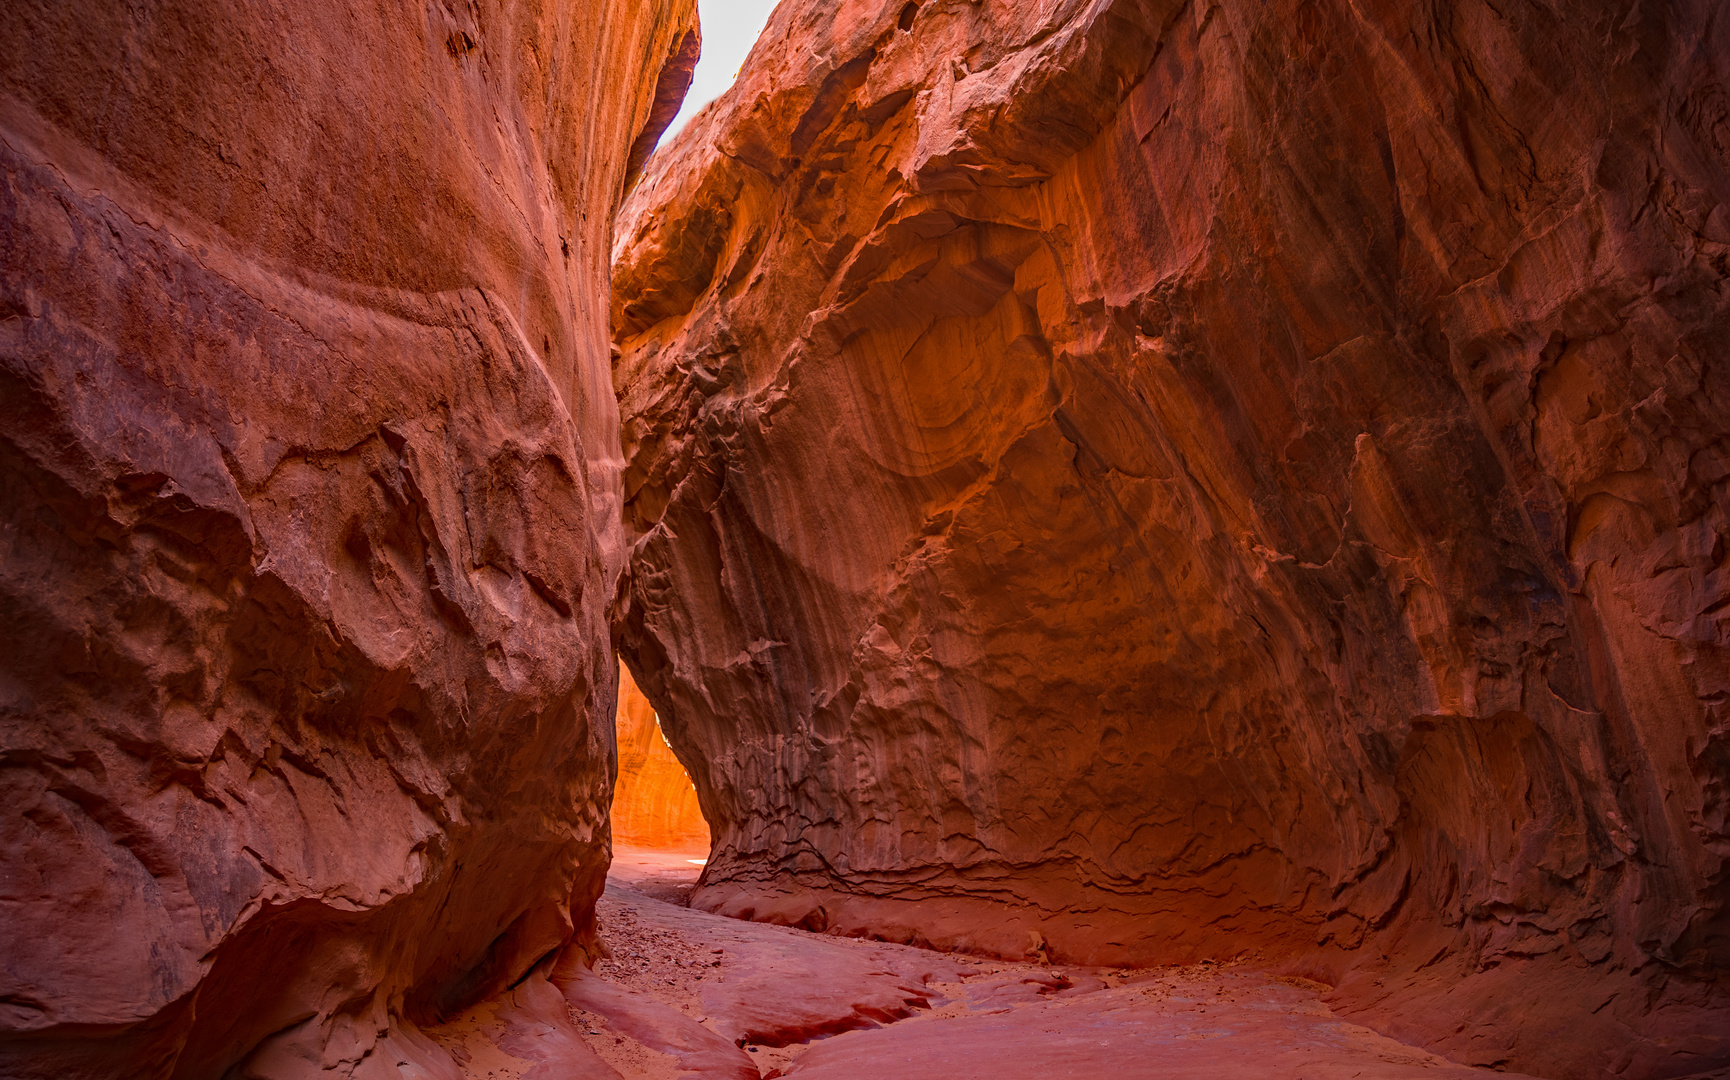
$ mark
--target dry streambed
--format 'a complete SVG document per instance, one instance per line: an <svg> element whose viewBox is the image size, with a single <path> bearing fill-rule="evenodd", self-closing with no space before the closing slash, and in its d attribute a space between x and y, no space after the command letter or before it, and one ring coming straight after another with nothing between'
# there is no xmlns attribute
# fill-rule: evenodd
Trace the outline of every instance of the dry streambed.
<svg viewBox="0 0 1730 1080"><path fill-rule="evenodd" d="M960 1080L1093 1075L1157 1078L1226 1075L1270 1080L1488 1076L1338 1019L1318 997L1319 985L1274 976L1242 964L1203 964L1146 971L1086 969L998 962L728 919L680 906L698 869L684 857L621 851L598 912L611 955L590 971L564 970L526 982L501 1002L493 1001L434 1033L473 1077L500 1080L714 1077L741 1080L776 1077Z"/></svg>

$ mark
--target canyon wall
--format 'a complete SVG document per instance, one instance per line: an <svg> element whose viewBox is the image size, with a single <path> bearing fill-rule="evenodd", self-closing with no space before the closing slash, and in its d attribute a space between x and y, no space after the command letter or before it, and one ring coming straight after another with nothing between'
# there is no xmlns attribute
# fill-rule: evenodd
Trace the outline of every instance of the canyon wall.
<svg viewBox="0 0 1730 1080"><path fill-rule="evenodd" d="M623 559L617 415L608 375L607 282L613 212L683 94L697 47L693 0L332 5L295 0L178 0L142 5L27 1L9 5L0 63L0 784L0 1072L9 1077L450 1076L456 1067L416 1029L508 984L591 923L605 868L616 669L606 616Z"/></svg>
<svg viewBox="0 0 1730 1080"><path fill-rule="evenodd" d="M711 837L689 775L664 738L652 706L621 663L617 711L617 744L618 766L611 812L611 833L615 844L664 850L707 851Z"/></svg>
<svg viewBox="0 0 1730 1080"><path fill-rule="evenodd" d="M619 220L613 313L631 554L618 625L623 651L695 781L717 841L695 904L747 917L1058 961L1141 963L1246 956L1333 984L1336 1007L1461 1060L1556 1076L1672 1077L1730 1063L1730 560L1730 23L1705 0L1653 4L1374 0L785 0L732 90L657 154Z"/></svg>

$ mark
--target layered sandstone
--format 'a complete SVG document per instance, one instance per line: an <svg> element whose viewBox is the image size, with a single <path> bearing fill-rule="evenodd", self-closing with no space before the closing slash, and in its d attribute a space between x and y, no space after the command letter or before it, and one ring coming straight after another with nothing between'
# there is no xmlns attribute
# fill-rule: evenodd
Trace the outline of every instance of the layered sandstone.
<svg viewBox="0 0 1730 1080"><path fill-rule="evenodd" d="M456 1067L415 1029L519 979L536 961L589 928L604 869L615 669L606 614L622 559L617 416L607 371L607 270L613 210L687 84L697 41L691 0L342 6L308 2L24 3L9 5L0 68L0 549L0 1072L10 1077L452 1076Z"/></svg>
<svg viewBox="0 0 1730 1080"><path fill-rule="evenodd" d="M1252 954L1337 985L1335 1005L1458 1059L1554 1075L1675 1076L1730 1062L1724 967L1730 956L1730 298L1730 26L1709 3L1534 5L1142 0L786 0L732 90L655 157L621 220L613 305L632 555L619 627L625 653L701 792L717 844L696 904L728 913L1018 955L1112 964Z"/></svg>
<svg viewBox="0 0 1730 1080"><path fill-rule="evenodd" d="M616 844L653 850L708 851L710 836L691 779L662 734L655 711L622 664L620 668L616 727L618 764L611 814L612 838Z"/></svg>

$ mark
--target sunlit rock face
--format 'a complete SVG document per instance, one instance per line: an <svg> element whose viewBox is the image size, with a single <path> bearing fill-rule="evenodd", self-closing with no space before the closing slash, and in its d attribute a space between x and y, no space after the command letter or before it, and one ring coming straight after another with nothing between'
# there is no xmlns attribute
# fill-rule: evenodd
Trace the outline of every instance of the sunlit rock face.
<svg viewBox="0 0 1730 1080"><path fill-rule="evenodd" d="M723 912L988 951L1118 963L1251 955L1336 985L1336 1005L1464 1061L1555 1075L1673 1076L1730 1063L1724 972L1730 953L1730 523L1730 25L1712 3L1531 5L1145 0L785 2L732 90L658 155L621 217L613 309L632 553L619 627L627 656L702 792L717 844L696 905Z"/></svg>
<svg viewBox="0 0 1730 1080"><path fill-rule="evenodd" d="M655 711L622 664L620 668L617 719L618 772L611 814L612 837L615 843L635 847L687 851L707 851L711 837L690 778L662 734Z"/></svg>
<svg viewBox="0 0 1730 1080"><path fill-rule="evenodd" d="M590 924L604 869L615 670L606 613L623 559L617 417L607 369L607 267L613 209L686 83L696 42L694 3L679 0L568 4L74 3L9 3L0 57L0 942L0 1074L10 1077L449 1076L451 1067L415 1028L506 984Z"/></svg>

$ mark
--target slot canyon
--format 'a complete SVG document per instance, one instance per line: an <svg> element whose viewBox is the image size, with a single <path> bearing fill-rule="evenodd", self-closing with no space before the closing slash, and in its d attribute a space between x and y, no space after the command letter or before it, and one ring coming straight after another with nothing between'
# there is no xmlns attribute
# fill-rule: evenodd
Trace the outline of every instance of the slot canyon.
<svg viewBox="0 0 1730 1080"><path fill-rule="evenodd" d="M1730 1074L1730 20L1712 0L780 0L730 88L672 132L703 48L697 0L13 1L0 59L0 1077L19 1080L459 1080L1132 1078L1698 1080Z"/></svg>

